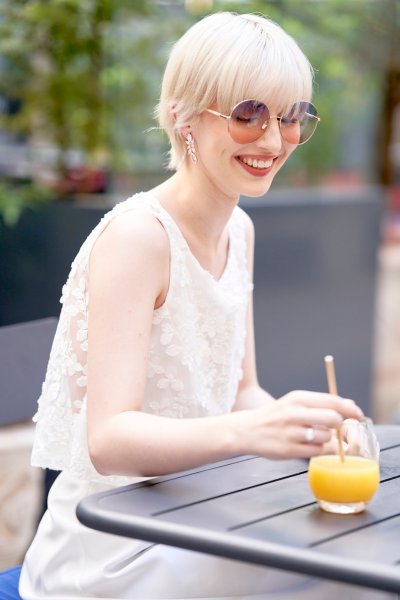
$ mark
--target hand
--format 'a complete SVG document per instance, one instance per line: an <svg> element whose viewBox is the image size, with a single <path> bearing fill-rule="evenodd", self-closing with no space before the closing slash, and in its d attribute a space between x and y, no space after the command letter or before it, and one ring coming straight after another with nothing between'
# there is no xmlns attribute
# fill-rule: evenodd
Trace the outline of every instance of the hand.
<svg viewBox="0 0 400 600"><path fill-rule="evenodd" d="M340 428L342 439L342 446L344 454L349 454L358 455L364 444L361 433L357 428L351 427L351 423L357 423L357 419L345 419ZM324 444L323 453L326 454L339 454L340 452L337 430L332 430L332 436L329 442Z"/></svg>
<svg viewBox="0 0 400 600"><path fill-rule="evenodd" d="M246 415L241 432L243 447L241 452L265 456L271 458L306 458L321 454L329 443L334 443L333 431L340 427L346 418L359 420L364 416L361 410L353 401L329 394L306 391L293 391L269 405L249 411L243 411Z"/></svg>
<svg viewBox="0 0 400 600"><path fill-rule="evenodd" d="M380 449L379 443L375 432L372 420L367 418L360 422L354 419L347 419L344 421L341 429L343 438L347 444L347 448L346 452L350 455L358 455L367 458L376 459L379 457Z"/></svg>

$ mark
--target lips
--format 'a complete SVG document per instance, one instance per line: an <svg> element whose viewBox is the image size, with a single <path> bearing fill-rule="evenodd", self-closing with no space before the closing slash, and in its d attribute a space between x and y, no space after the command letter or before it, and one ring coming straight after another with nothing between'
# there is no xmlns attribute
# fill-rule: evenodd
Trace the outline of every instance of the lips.
<svg viewBox="0 0 400 600"><path fill-rule="evenodd" d="M243 169L252 175L262 177L266 175L270 172L273 165L274 159L269 157L261 156L237 156L236 159Z"/></svg>

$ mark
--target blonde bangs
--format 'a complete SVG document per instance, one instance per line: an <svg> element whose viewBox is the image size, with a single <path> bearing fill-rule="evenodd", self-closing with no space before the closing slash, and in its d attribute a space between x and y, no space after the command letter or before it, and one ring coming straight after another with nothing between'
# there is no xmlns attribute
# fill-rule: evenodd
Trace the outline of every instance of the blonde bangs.
<svg viewBox="0 0 400 600"><path fill-rule="evenodd" d="M311 99L310 87L304 85L304 81L301 77L297 76L288 77L286 72L279 71L272 74L274 77L265 77L265 72L260 68L252 70L253 75L251 79L245 77L249 71L243 68L243 76L238 72L238 79L241 83L234 82L231 89L227 86L222 87L217 93L215 102L218 107L218 110L224 114L230 114L232 108L242 100L251 99L263 102L279 114L286 114L295 103L303 100L310 101Z"/></svg>
<svg viewBox="0 0 400 600"><path fill-rule="evenodd" d="M256 45L254 39L248 39L248 44L241 43L239 48L232 49L232 56L225 62L220 64L216 94L214 100L221 112L228 115L236 104L245 99L253 99L261 101L275 109L279 114L287 112L295 102L303 101L310 101L312 96L313 71L309 62L295 43L288 44L288 40L294 41L284 34L286 39L273 39L263 29Z"/></svg>

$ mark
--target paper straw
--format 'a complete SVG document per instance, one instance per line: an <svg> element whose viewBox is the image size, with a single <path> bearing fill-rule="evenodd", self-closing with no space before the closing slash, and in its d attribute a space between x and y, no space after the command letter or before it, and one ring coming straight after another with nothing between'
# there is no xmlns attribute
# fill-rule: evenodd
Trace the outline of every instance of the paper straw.
<svg viewBox="0 0 400 600"><path fill-rule="evenodd" d="M334 361L333 356L327 355L324 359L325 363L328 386L329 393L333 395L338 395L337 388L335 372ZM340 427L336 430L339 447L339 451L341 462L344 462L344 455L342 433Z"/></svg>

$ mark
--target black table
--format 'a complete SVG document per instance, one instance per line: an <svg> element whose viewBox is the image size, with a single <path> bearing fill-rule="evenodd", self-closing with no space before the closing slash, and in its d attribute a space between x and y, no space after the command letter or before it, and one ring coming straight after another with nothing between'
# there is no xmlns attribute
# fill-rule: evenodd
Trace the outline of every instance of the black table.
<svg viewBox="0 0 400 600"><path fill-rule="evenodd" d="M381 485L367 509L362 514L341 516L325 513L318 508L307 484L307 460L274 461L256 457L241 457L208 465L193 470L158 478L93 495L82 500L77 507L77 517L86 526L102 531L281 569L391 592L400 592L400 426L377 426L377 431L381 447Z"/></svg>

